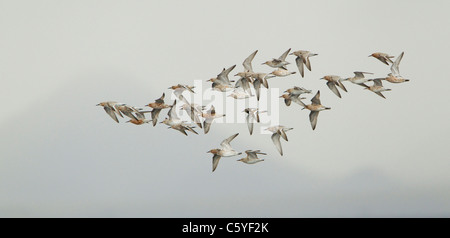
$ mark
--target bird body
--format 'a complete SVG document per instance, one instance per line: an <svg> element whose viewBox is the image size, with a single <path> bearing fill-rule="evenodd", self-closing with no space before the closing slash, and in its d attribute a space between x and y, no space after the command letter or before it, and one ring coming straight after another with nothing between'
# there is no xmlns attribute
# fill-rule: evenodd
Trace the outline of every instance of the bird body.
<svg viewBox="0 0 450 238"><path fill-rule="evenodd" d="M296 73L297 72L292 72L285 69L280 68L278 69L277 69L271 72L270 74L278 77L285 77Z"/></svg>
<svg viewBox="0 0 450 238"><path fill-rule="evenodd" d="M238 155L242 154L241 153L236 151L231 147L230 142L240 134L238 133L237 133L224 140L220 143L221 148L217 149L212 149L207 152L208 153L212 153L213 155L212 167L212 171L213 173L216 169L218 165L221 158L222 157L230 157Z"/></svg>

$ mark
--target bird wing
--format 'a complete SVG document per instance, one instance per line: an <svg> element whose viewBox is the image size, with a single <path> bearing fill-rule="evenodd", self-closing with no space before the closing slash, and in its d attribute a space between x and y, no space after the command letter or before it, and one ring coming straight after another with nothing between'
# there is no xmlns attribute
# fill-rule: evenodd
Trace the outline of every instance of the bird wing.
<svg viewBox="0 0 450 238"><path fill-rule="evenodd" d="M304 61L306 66L309 71L311 71L311 66L309 56L308 56L304 58Z"/></svg>
<svg viewBox="0 0 450 238"><path fill-rule="evenodd" d="M381 86L382 88L383 84L382 86L382 81L381 80L383 79L379 78L374 79L371 81L373 81L375 86Z"/></svg>
<svg viewBox="0 0 450 238"><path fill-rule="evenodd" d="M343 90L346 92L348 92L343 83L339 80L338 80L336 84Z"/></svg>
<svg viewBox="0 0 450 238"><path fill-rule="evenodd" d="M213 118L206 118L203 123L204 134L205 133L206 135L209 131L213 120Z"/></svg>
<svg viewBox="0 0 450 238"><path fill-rule="evenodd" d="M216 169L219 163L221 156L216 154L213 156L212 163L212 171L213 173Z"/></svg>
<svg viewBox="0 0 450 238"><path fill-rule="evenodd" d="M262 84L260 80L257 79L253 81L253 85L256 93L257 99L258 101L260 97L260 92L261 84Z"/></svg>
<svg viewBox="0 0 450 238"><path fill-rule="evenodd" d="M169 119L174 120L180 119L179 118L175 110L172 109L174 109L177 102L175 99L171 107L168 112Z"/></svg>
<svg viewBox="0 0 450 238"><path fill-rule="evenodd" d="M106 107L103 107L106 113L114 120L118 123L119 123L119 121L116 115L114 110L110 107L108 106L104 106Z"/></svg>
<svg viewBox="0 0 450 238"><path fill-rule="evenodd" d="M161 111L161 109L154 109L151 111L151 115L153 124L154 127L156 125L158 118L159 115Z"/></svg>
<svg viewBox="0 0 450 238"><path fill-rule="evenodd" d="M165 93L164 92L160 98L155 100L156 103L164 104Z"/></svg>
<svg viewBox="0 0 450 238"><path fill-rule="evenodd" d="M282 54L278 59L278 60L282 61L286 61L285 60L291 49L290 47L289 49Z"/></svg>
<svg viewBox="0 0 450 238"><path fill-rule="evenodd" d="M202 127L201 121L198 115L198 113L194 106L190 105L190 107L189 108L185 110L189 115L192 121L197 124L201 129Z"/></svg>
<svg viewBox="0 0 450 238"><path fill-rule="evenodd" d="M294 96L296 97L291 97L291 100L296 103L304 107L307 106L300 100L298 96Z"/></svg>
<svg viewBox="0 0 450 238"><path fill-rule="evenodd" d="M364 74L372 74L374 73L365 72L355 71L354 73L356 77L363 78L364 78Z"/></svg>
<svg viewBox="0 0 450 238"><path fill-rule="evenodd" d="M316 126L319 113L319 111L311 111L309 115L311 124L313 130L315 130L315 128Z"/></svg>
<svg viewBox="0 0 450 238"><path fill-rule="evenodd" d="M282 147L281 145L280 138L280 134L278 133L273 133L273 135L271 137L272 140L280 154L283 155Z"/></svg>
<svg viewBox="0 0 450 238"><path fill-rule="evenodd" d="M248 158L251 159L258 159L257 156L257 152L259 152L259 150L257 151L248 150L244 152L246 153Z"/></svg>
<svg viewBox="0 0 450 238"><path fill-rule="evenodd" d="M334 82L329 81L328 83L327 81L327 85L332 92L340 98L341 98L341 95L339 91L336 86L336 83Z"/></svg>
<svg viewBox="0 0 450 238"><path fill-rule="evenodd" d="M196 93L193 91L193 88L196 88L194 86L182 85L181 86L192 93Z"/></svg>
<svg viewBox="0 0 450 238"><path fill-rule="evenodd" d="M299 57L296 58L296 63L299 70L300 74L302 77L302 78L304 77L304 73L303 58Z"/></svg>
<svg viewBox="0 0 450 238"><path fill-rule="evenodd" d="M226 84L230 84L230 79L229 81L228 74L237 66L235 65L232 66L227 69L224 69L217 77L218 80L225 83Z"/></svg>
<svg viewBox="0 0 450 238"><path fill-rule="evenodd" d="M255 51L244 60L243 65L245 70L251 72L253 72L252 65L252 63L251 63L255 56L258 51L257 49L256 51Z"/></svg>
<svg viewBox="0 0 450 238"><path fill-rule="evenodd" d="M384 95L380 92L373 92L375 93L381 97L386 99Z"/></svg>
<svg viewBox="0 0 450 238"><path fill-rule="evenodd" d="M246 78L242 78L238 80L235 85L235 88L242 87L242 89L246 92L248 92L250 96L254 96L251 93L250 84L249 80Z"/></svg>
<svg viewBox="0 0 450 238"><path fill-rule="evenodd" d="M233 135L226 139L222 141L220 145L221 145L222 148L227 149L232 149L230 143L233 139L239 135L239 133L237 133Z"/></svg>
<svg viewBox="0 0 450 238"><path fill-rule="evenodd" d="M286 105L286 106L290 106L292 101L291 99L287 98L285 98L284 101Z"/></svg>
<svg viewBox="0 0 450 238"><path fill-rule="evenodd" d="M191 131L192 132L198 135L198 133L193 129L194 128L186 125L182 125L182 126L184 129L185 130Z"/></svg>
<svg viewBox="0 0 450 238"><path fill-rule="evenodd" d="M316 94L311 100L312 104L315 105L321 105L320 96L320 89Z"/></svg>
<svg viewBox="0 0 450 238"><path fill-rule="evenodd" d="M393 63L391 67L391 71L393 75L398 77L399 75L400 77L399 65L403 57L404 53L403 51L397 58L394 63Z"/></svg>
<svg viewBox="0 0 450 238"><path fill-rule="evenodd" d="M279 132L282 138L286 141L288 141L287 135L286 134L284 130L282 129L280 129Z"/></svg>
<svg viewBox="0 0 450 238"><path fill-rule="evenodd" d="M251 115L249 112L247 116L246 115L246 120L247 124L250 134L251 136L253 132L254 125L252 121Z"/></svg>

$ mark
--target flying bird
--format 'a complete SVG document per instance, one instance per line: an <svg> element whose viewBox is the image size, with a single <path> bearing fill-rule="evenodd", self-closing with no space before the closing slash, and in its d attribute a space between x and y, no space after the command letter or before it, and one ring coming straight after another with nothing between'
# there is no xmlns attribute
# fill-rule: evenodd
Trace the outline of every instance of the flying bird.
<svg viewBox="0 0 450 238"><path fill-rule="evenodd" d="M119 123L119 121L116 115L116 114L120 116L120 117L124 117L123 116L120 112L115 106L118 103L114 101L108 101L104 102L101 102L95 106L102 106L107 114L115 121L118 123Z"/></svg>
<svg viewBox="0 0 450 238"><path fill-rule="evenodd" d="M279 125L280 126L275 126L265 129L273 133L271 137L272 140L275 145L281 156L283 156L283 152L280 140L280 136L281 137L286 141L288 141L288 139L286 133L288 131L294 129L292 128L287 128L283 126Z"/></svg>
<svg viewBox="0 0 450 238"><path fill-rule="evenodd" d="M173 103L173 104L168 112L168 118L166 117L161 123L166 124L164 125L170 126L167 128L171 128L179 131L183 134L187 136L186 130L196 134L199 134L192 128L196 128L188 125L178 117L178 116L175 110L176 110L175 106L176 104L176 99Z"/></svg>
<svg viewBox="0 0 450 238"><path fill-rule="evenodd" d="M242 158L236 161L240 161L247 164L253 164L264 161L264 159L262 159L258 158L258 154L264 155L268 155L265 153L260 152L260 150L256 150L254 151L250 150L246 150L245 152L247 155L247 157Z"/></svg>
<svg viewBox="0 0 450 238"><path fill-rule="evenodd" d="M233 87L230 83L235 81L230 81L228 77L229 73L234 69L236 65L234 65L226 69L224 68L220 74L218 74L216 78L212 78L208 80L206 80L212 82L212 87L215 91L216 90L223 92L227 91L228 89L232 89Z"/></svg>
<svg viewBox="0 0 450 238"><path fill-rule="evenodd" d="M145 106L153 108L153 110L151 111L151 115L153 124L154 127L156 125L158 118L159 115L162 109L165 109L171 107L170 105L165 104L164 100L165 96L165 94L164 92L160 98L155 100L155 102L150 103L146 105Z"/></svg>
<svg viewBox="0 0 450 238"><path fill-rule="evenodd" d="M263 65L265 64L273 68L280 68L286 70L287 70L285 66L286 66L290 63L285 60L291 49L290 47L288 50L283 53L280 57L276 59L274 57L272 60L262 63Z"/></svg>
<svg viewBox="0 0 450 238"><path fill-rule="evenodd" d="M179 84L170 87L167 89L172 89L176 97L185 103L189 104L189 103L186 99L182 94L184 91L188 91L192 93L196 93L192 90L196 87L192 86Z"/></svg>
<svg viewBox="0 0 450 238"><path fill-rule="evenodd" d="M402 52L396 59L392 65L390 69L391 69L391 73L387 75L389 76L385 78L383 79L391 83L400 83L407 82L410 80L404 78L400 75L399 66L404 54L404 52Z"/></svg>
<svg viewBox="0 0 450 238"><path fill-rule="evenodd" d="M212 171L213 173L216 169L219 163L221 157L230 157L238 155L242 154L241 153L236 151L231 147L230 143L233 139L239 135L239 133L237 133L224 140L220 143L221 148L217 149L212 149L207 152L207 153L211 153L213 154L212 167Z"/></svg>
<svg viewBox="0 0 450 238"><path fill-rule="evenodd" d="M314 97L311 100L312 103L308 105L306 105L302 102L304 108L302 109L307 109L311 111L309 115L311 125L313 130L315 130L317 123L318 116L320 111L332 109L330 107L326 107L322 105L321 106L320 95L320 91L318 91Z"/></svg>
<svg viewBox="0 0 450 238"><path fill-rule="evenodd" d="M197 124L201 129L202 127L202 122L200 118L203 110L204 110L204 106L201 106L194 103L190 104L183 104L181 108L182 109L186 111L189 115L192 121Z"/></svg>
<svg viewBox="0 0 450 238"><path fill-rule="evenodd" d="M139 112L135 107L128 105L124 103L119 104L118 102L115 106L116 109L122 114L130 118L130 119L134 119L137 120L137 117L132 113L139 113Z"/></svg>
<svg viewBox="0 0 450 238"><path fill-rule="evenodd" d="M258 101L260 98L260 91L261 85L265 87L265 88L269 88L268 82L267 79L276 77L267 73L253 73L253 79L254 77L253 84L256 93L257 99Z"/></svg>
<svg viewBox="0 0 450 238"><path fill-rule="evenodd" d="M354 72L355 76L353 77L347 78L340 80L343 81L349 81L355 84L365 87L368 87L364 83L369 81L369 79L365 78L364 74L372 74L374 73L364 72L356 71Z"/></svg>
<svg viewBox="0 0 450 238"><path fill-rule="evenodd" d="M340 88L346 92L347 92L347 90L341 81L342 80L343 80L340 76L332 75L328 75L321 78L327 81L327 85L332 92L340 98L341 98L341 95L337 87L336 86L340 87Z"/></svg>
<svg viewBox="0 0 450 238"><path fill-rule="evenodd" d="M304 77L304 66L305 64L307 68L310 72L311 71L311 67L310 60L309 58L315 56L319 54L312 53L308 51L300 50L298 51L296 51L289 54L297 56L296 59L296 63L299 70L301 76Z"/></svg>
<svg viewBox="0 0 450 238"><path fill-rule="evenodd" d="M282 95L281 94L280 98L284 98L284 103L285 101L286 106L290 106L292 101L300 105L303 105L301 101L301 99L307 99L303 97L298 97L301 95L299 94L294 94L286 93Z"/></svg>
<svg viewBox="0 0 450 238"><path fill-rule="evenodd" d="M382 78L377 78L377 79L370 80L374 82L374 83L372 86L368 86L364 89L367 89L375 93L381 97L384 98L386 97L382 94L382 92L387 91L391 91L391 89L387 89L383 87L382 82Z"/></svg>
<svg viewBox="0 0 450 238"><path fill-rule="evenodd" d="M141 125L149 122L153 120L149 119L146 119L144 113L146 112L139 111L135 112L136 116L125 122L129 122L132 123L136 125Z"/></svg>
<svg viewBox="0 0 450 238"><path fill-rule="evenodd" d="M250 84L254 81L252 80L253 74L252 61L257 53L259 51L257 50L256 50L245 59L243 63L244 70L243 72L239 72L234 76L238 76L241 78L235 83L235 88L240 87L241 87L246 91L252 96L251 93Z"/></svg>
<svg viewBox="0 0 450 238"><path fill-rule="evenodd" d="M297 72L292 72L285 69L280 68L278 69L277 69L271 72L270 74L278 77L285 77L296 73Z"/></svg>
<svg viewBox="0 0 450 238"><path fill-rule="evenodd" d="M247 113L246 117L246 121L250 134L251 135L252 135L254 126L254 122L255 120L258 124L260 121L260 119L259 114L261 113L268 112L266 111L259 111L259 109L257 108L246 108L243 112Z"/></svg>
<svg viewBox="0 0 450 238"><path fill-rule="evenodd" d="M283 92L288 93L294 95L309 94L313 91L312 90L308 90L302 87L295 86L292 88L290 88Z"/></svg>
<svg viewBox="0 0 450 238"><path fill-rule="evenodd" d="M227 96L232 97L235 99L245 99L250 97L250 94L246 91L243 89L239 88L235 88L231 94Z"/></svg>
<svg viewBox="0 0 450 238"><path fill-rule="evenodd" d="M394 56L389 56L388 54L379 52L375 52L368 56L369 57L373 57L377 59L381 62L387 65L389 65L389 63L393 63L391 59L392 58L394 58Z"/></svg>
<svg viewBox="0 0 450 238"><path fill-rule="evenodd" d="M216 114L215 108L212 104L210 108L206 113L202 113L202 117L206 119L204 121L203 124L204 133L206 134L209 132L211 125L214 119L218 118L223 117L226 115L224 114Z"/></svg>

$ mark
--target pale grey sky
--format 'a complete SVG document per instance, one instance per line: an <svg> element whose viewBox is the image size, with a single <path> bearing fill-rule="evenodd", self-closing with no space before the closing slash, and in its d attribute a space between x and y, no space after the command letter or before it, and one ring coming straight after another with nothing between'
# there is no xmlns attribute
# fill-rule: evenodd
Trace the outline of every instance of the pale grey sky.
<svg viewBox="0 0 450 238"><path fill-rule="evenodd" d="M0 217L373 217L450 216L450 153L448 149L450 126L449 99L445 96L449 85L447 69L450 35L447 1L226 1L102 1L0 1L0 100L4 102L0 122ZM242 69L242 60L255 50L259 50L253 64L256 71L271 72L269 68L261 63L284 52L287 48L311 50L319 55L311 59L312 71L306 71L304 79L297 75L270 81L270 86L284 90L295 85L321 92L322 103L333 109L321 113L316 130L311 130L307 112L296 105L287 108L280 99L280 124L295 128L288 132L289 142L282 142L285 156L280 156L268 135L255 134L250 136L245 124L213 124L209 134L185 136L164 126L136 126L112 121L96 103L107 100L114 100L138 106L151 102L176 83L193 84L194 80L206 80L218 74L222 68L237 64L235 72ZM377 50L397 56L404 50L405 55L400 66L401 73L412 81L402 84L384 84L393 90L385 93L386 100L347 82L348 92L337 98L319 78L328 74L351 76L353 71L367 71L375 73L374 77L384 77L390 68L367 56ZM236 150L259 149L268 154L262 163L248 165L235 161L241 157L223 158L215 172L211 173L211 155L204 152L218 146L223 139L237 132L241 133L232 143ZM297 70L291 55L289 69Z"/></svg>

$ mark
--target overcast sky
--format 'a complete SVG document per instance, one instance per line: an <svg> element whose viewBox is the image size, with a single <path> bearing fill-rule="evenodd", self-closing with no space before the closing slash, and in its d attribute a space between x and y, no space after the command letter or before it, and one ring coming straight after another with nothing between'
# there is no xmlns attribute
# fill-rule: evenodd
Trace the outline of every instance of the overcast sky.
<svg viewBox="0 0 450 238"><path fill-rule="evenodd" d="M450 35L449 1L110 1L0 1L0 99L3 103L0 124L0 217L450 217L450 151L448 147L450 128L448 62ZM205 81L217 75L225 67L238 64L230 76L242 70L242 62L253 50L259 50L253 62L254 70L269 73L272 69L260 63L279 56L288 48L311 51L320 55L311 58L312 69L302 79L298 74L285 78L269 79L270 86L280 93L293 85L321 91L322 104L333 109L320 113L316 130L311 129L308 112L295 104L288 107L279 99L279 124L295 128L287 133L289 141L282 141L284 156L280 156L268 135L258 133L262 125L255 125L255 133L250 137L245 123L214 123L206 136L198 127L199 134L186 136L161 124L137 126L123 122L116 124L96 103L113 100L141 107L170 92L167 88L178 83L193 85L195 80L203 80L203 90L211 85ZM390 68L367 55L378 51L396 56L405 51L400 67L401 74L412 81L402 84L383 83L393 91L383 93L387 100L348 82L344 83L349 92L337 98L319 78L329 74L351 77L354 71L374 72L373 77L385 77ZM205 152L218 147L221 141L235 133L241 133L231 144L237 151L260 150L267 153L264 162L249 165L236 161L239 157L222 158L216 172L211 172L211 155ZM289 70L297 71L294 56L288 56ZM166 103L173 103L168 95ZM160 120L167 115L163 110Z"/></svg>

